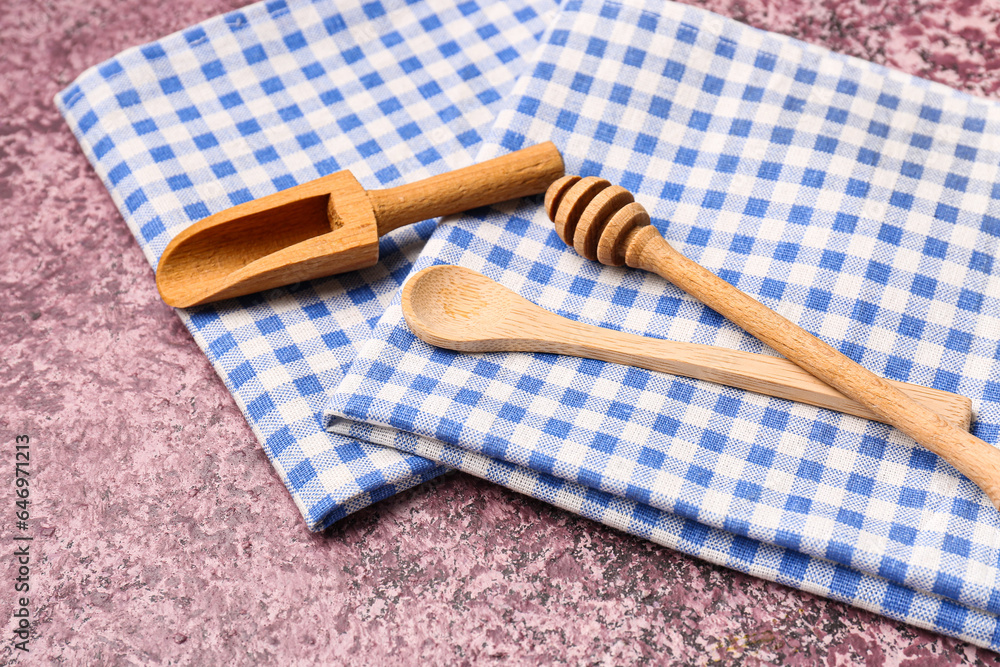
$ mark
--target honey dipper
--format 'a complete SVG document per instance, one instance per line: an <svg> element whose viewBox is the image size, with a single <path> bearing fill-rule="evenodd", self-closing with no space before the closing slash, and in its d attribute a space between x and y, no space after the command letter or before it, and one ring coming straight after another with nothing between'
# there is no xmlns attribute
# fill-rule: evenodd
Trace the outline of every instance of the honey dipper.
<svg viewBox="0 0 1000 667"><path fill-rule="evenodd" d="M560 237L583 257L613 266L626 265L656 273L741 327L813 375L869 409L878 416L948 462L983 490L994 506L1000 509L1000 450L942 418L934 409L915 400L827 344L673 249L650 223L649 215L627 190L596 177L565 176L549 186L545 198L546 210Z"/></svg>

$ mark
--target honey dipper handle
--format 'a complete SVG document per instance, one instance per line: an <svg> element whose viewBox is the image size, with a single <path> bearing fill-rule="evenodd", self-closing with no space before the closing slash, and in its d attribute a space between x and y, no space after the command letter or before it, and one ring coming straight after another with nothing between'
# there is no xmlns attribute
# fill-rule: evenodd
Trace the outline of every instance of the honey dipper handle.
<svg viewBox="0 0 1000 667"><path fill-rule="evenodd" d="M661 237L654 227L648 226L635 233L630 240L626 257L627 265L657 273L729 319L807 371L870 409L880 417L947 461L984 491L996 508L1000 511L1000 450L948 422L935 412L907 396L883 379L848 358L830 346L676 251Z"/></svg>
<svg viewBox="0 0 1000 667"><path fill-rule="evenodd" d="M541 193L554 181L563 175L564 167L561 155L552 142L544 142L494 159L390 189L368 191L368 197L373 207L379 237L399 227L423 220L455 213L515 198Z"/></svg>

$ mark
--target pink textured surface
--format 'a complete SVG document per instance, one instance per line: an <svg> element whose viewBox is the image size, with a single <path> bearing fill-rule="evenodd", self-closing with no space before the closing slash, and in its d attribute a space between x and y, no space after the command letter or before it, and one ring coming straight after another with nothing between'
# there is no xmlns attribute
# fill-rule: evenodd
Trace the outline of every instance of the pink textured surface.
<svg viewBox="0 0 1000 667"><path fill-rule="evenodd" d="M523 664L746 661L785 664L1000 664L991 653L821 598L696 561L466 476L450 474L349 517L322 535L311 535L227 392L176 317L157 297L152 272L50 100L84 69L119 52L243 4L236 0L56 0L44 3L7 3L0 15L0 317L0 440L3 444L2 554L11 550L13 439L20 432L32 436L33 548L31 607L37 623L27 656L11 650L14 561L0 556L1 660L74 664L236 664L364 661L368 664L513 662ZM998 4L963 0L841 2L708 0L701 5L766 29L777 30L985 96L999 97Z"/></svg>

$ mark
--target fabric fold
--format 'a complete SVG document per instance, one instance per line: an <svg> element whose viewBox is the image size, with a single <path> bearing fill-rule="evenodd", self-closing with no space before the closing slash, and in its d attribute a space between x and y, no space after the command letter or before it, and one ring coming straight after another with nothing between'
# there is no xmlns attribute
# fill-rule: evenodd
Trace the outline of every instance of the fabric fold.
<svg viewBox="0 0 1000 667"><path fill-rule="evenodd" d="M972 431L994 445L1000 436L1000 325L994 257L1000 235L999 107L956 91L682 5L635 2L570 2L563 5L479 152L479 160L548 139L561 147L569 173L602 176L633 191L674 247L883 376L970 395L978 413ZM429 347L414 337L402 320L397 294L331 398L328 427L338 434L387 445L482 477L679 550L995 649L1000 647L999 517L980 491L949 466L889 426L706 383L598 362L539 354L462 355ZM458 217L435 229L411 272L436 264L457 264L482 272L549 310L592 324L653 336L769 353L760 343L657 277L582 260L556 236L538 201L524 201Z"/></svg>
<svg viewBox="0 0 1000 667"><path fill-rule="evenodd" d="M55 100L153 267L170 239L187 226L215 212L342 169L350 169L366 188L388 187L470 164L504 97L508 94L557 4L552 0L437 2L271 0L246 7L122 54L85 72ZM380 242L380 263L370 269L177 312L233 395L312 530L320 530L345 515L444 471L423 458L324 432L321 421L327 393L332 391L410 268L433 222L400 230Z"/></svg>

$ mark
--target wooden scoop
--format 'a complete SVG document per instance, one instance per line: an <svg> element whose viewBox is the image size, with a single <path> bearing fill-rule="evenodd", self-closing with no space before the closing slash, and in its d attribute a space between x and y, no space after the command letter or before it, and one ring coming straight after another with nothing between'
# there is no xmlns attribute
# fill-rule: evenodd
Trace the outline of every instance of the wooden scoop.
<svg viewBox="0 0 1000 667"><path fill-rule="evenodd" d="M457 266L436 266L422 270L405 283L402 294L402 307L405 320L414 333L428 344L464 352L526 351L559 354L595 359L714 382L875 420L885 421L868 408L819 380L786 359L698 344L674 342L628 334L576 322L547 311L479 273ZM971 400L960 395L901 382L889 383L917 400L935 406L938 411L961 428L968 428L971 417Z"/></svg>
<svg viewBox="0 0 1000 667"><path fill-rule="evenodd" d="M378 238L403 225L542 192L565 171L560 153L550 141L491 160L392 189L366 191L349 171L343 171L219 212L192 225L172 240L163 253L157 271L157 286L164 301L174 307L188 307L316 278L363 268L378 263Z"/></svg>
<svg viewBox="0 0 1000 667"><path fill-rule="evenodd" d="M942 417L940 403L917 399L894 384L876 375L673 249L650 223L648 212L625 189L594 177L565 176L551 185L545 199L547 212L561 238L581 255L608 265L626 265L656 273L726 317L810 373L871 410L879 420L894 426L948 462L982 489L996 507L1000 510L1000 451Z"/></svg>

